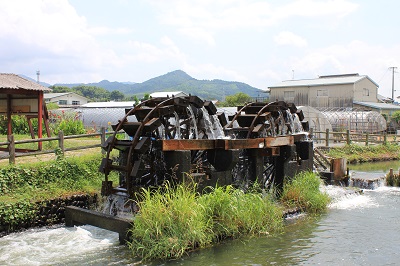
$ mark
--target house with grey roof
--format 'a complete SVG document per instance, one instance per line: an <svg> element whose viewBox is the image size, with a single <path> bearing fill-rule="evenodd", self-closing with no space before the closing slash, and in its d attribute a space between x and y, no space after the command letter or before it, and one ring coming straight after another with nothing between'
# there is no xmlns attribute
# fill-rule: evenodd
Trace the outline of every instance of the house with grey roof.
<svg viewBox="0 0 400 266"><path fill-rule="evenodd" d="M352 107L354 102L367 102L378 103L378 84L366 75L361 75L357 74L330 75L328 76L319 76L318 78L314 79L291 80L283 81L273 86L269 87L270 91L270 101L281 100L294 103L298 106L307 106L323 108L328 107L343 107L347 108Z"/></svg>

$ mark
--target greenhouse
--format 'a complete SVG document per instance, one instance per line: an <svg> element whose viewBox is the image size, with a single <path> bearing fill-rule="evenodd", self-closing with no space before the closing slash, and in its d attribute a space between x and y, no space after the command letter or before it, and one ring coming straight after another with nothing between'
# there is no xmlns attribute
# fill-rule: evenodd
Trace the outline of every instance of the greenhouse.
<svg viewBox="0 0 400 266"><path fill-rule="evenodd" d="M379 113L375 111L370 111L359 108L325 108L323 109L319 109L330 123L333 131L342 132L348 130L352 132L363 133L378 133L386 131L387 127L387 123L384 117Z"/></svg>

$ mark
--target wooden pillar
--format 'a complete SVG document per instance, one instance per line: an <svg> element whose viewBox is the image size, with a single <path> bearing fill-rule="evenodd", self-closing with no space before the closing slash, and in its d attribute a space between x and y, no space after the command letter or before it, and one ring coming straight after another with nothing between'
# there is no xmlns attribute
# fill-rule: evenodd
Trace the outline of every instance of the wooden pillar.
<svg viewBox="0 0 400 266"><path fill-rule="evenodd" d="M9 148L9 163L11 164L15 164L16 151L15 150L15 140L13 135L9 135L8 134L7 139L9 143L8 150Z"/></svg>
<svg viewBox="0 0 400 266"><path fill-rule="evenodd" d="M41 139L42 137L42 133L43 129L42 125L43 115L43 92L41 91L39 91L38 96L38 138ZM42 142L38 142L38 150L42 150Z"/></svg>
<svg viewBox="0 0 400 266"><path fill-rule="evenodd" d="M12 135L12 117L11 119L12 113L12 101L11 94L7 94L7 108L6 106L7 112L7 135Z"/></svg>
<svg viewBox="0 0 400 266"><path fill-rule="evenodd" d="M106 129L105 127L101 127L101 146L103 147L105 146L106 138ZM102 154L106 154L106 152L103 148L102 150L101 148Z"/></svg>

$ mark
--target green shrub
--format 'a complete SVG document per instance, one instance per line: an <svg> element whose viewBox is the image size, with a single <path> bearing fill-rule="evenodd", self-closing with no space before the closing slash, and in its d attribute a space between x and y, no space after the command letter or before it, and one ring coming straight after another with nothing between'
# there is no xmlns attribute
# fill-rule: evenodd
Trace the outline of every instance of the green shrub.
<svg viewBox="0 0 400 266"><path fill-rule="evenodd" d="M321 180L317 174L310 172L304 172L297 175L291 180L287 180L285 181L281 197L281 201L286 205L290 207L298 207L306 211L311 213L315 213L325 211L330 200L329 196L327 194L320 191Z"/></svg>
<svg viewBox="0 0 400 266"><path fill-rule="evenodd" d="M23 200L13 203L8 203L0 202L0 225L7 225L7 230L13 230L23 224L27 224L35 217L36 213L36 205L28 200Z"/></svg>
<svg viewBox="0 0 400 266"><path fill-rule="evenodd" d="M73 135L82 134L86 133L83 123L79 118L78 114L74 112L66 112L63 110L61 111L55 110L51 111L49 111L49 115L51 123L50 122L50 127L52 131L54 134L58 134L59 131L63 131L64 135Z"/></svg>

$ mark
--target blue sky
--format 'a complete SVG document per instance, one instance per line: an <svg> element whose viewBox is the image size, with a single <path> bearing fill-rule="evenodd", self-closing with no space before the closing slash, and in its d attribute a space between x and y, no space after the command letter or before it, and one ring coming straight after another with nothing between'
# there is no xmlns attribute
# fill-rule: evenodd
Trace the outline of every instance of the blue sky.
<svg viewBox="0 0 400 266"><path fill-rule="evenodd" d="M367 0L271 0L113 0L0 0L0 72L22 74L36 79L36 70L41 70L40 80L51 84L58 83L98 82L102 80L142 82L174 70L180 69L197 79L219 79L243 82L261 89L265 89L283 80L315 78L320 75L351 73L367 75L380 85L379 93L391 97L392 75L388 67L400 67L400 37L398 29L400 22L400 1L392 0L373 1ZM400 96L400 74L395 73L395 96Z"/></svg>

